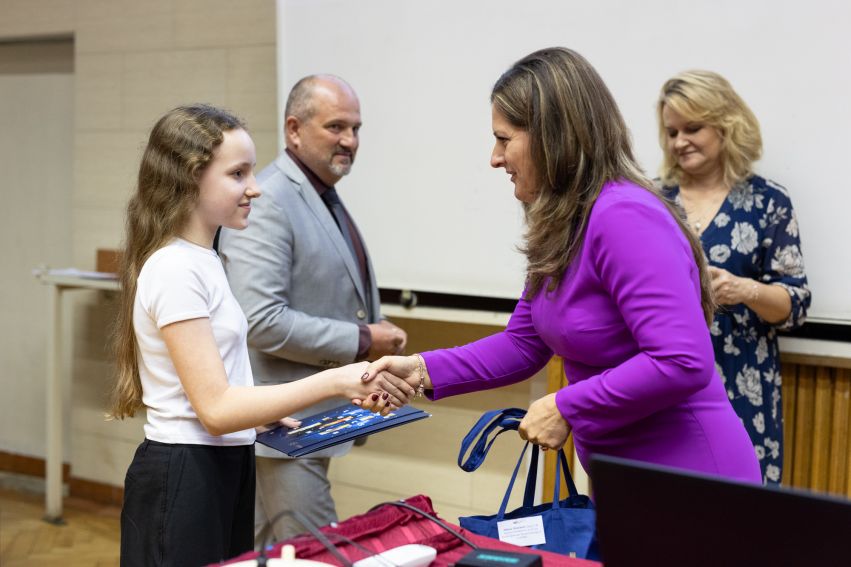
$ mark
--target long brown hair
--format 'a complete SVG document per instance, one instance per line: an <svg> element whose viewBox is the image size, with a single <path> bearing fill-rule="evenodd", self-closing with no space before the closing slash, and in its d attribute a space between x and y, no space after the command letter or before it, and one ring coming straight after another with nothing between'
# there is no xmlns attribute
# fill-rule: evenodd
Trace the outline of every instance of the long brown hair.
<svg viewBox="0 0 851 567"><path fill-rule="evenodd" d="M113 335L113 348L116 361L117 378L113 389L110 417L121 419L133 415L142 405L142 389L138 365L138 349L133 322L133 317L137 280L142 267L152 253L163 246L183 229L198 197L198 178L213 158L214 149L223 141L223 132L245 127L241 120L225 111L209 105L198 104L175 108L164 115L153 127L141 161L136 192L128 202L126 217L126 235L119 273L121 286L118 315Z"/></svg>
<svg viewBox="0 0 851 567"><path fill-rule="evenodd" d="M688 228L672 203L663 197L646 177L634 159L629 133L614 98L596 71L581 55L567 48L557 47L539 50L518 61L497 80L491 95L491 103L511 124L529 133L531 159L537 171L540 185L536 199L525 207L527 229L521 250L527 257L527 297L532 299L549 281L548 290L555 289L581 248L591 210L605 182L627 179L656 195L667 207L690 244L695 261L700 271L702 306L708 325L712 318L714 307L705 259L698 239Z"/></svg>
<svg viewBox="0 0 851 567"><path fill-rule="evenodd" d="M715 72L703 70L693 70L680 73L665 82L661 90L657 104L657 118L659 129L659 140L663 153L663 162L660 172L661 181L666 185L680 184L685 175L676 158L668 148L667 135L662 116L664 107L668 106L687 120L704 124L718 130L722 139L721 154L724 184L731 186L748 177L752 172L753 163L761 157L762 141L759 123L753 112L725 78Z"/></svg>

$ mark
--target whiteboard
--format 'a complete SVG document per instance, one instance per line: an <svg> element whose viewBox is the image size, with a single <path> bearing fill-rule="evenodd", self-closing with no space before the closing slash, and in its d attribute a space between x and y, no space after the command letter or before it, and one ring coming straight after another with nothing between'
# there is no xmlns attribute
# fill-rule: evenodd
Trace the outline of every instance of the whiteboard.
<svg viewBox="0 0 851 567"><path fill-rule="evenodd" d="M851 213L851 190L844 174L851 157L851 3L841 0L693 0L686 2L659 0L536 1L486 0L278 0L278 57L280 116L290 87L301 77L316 72L334 73L346 79L360 95L363 124L360 149L352 173L337 186L369 244L380 287L513 299L522 291L525 259L516 251L523 231L522 212L506 174L488 166L492 142L489 95L493 83L513 62L537 48L560 45L577 50L595 66L615 96L631 130L638 160L654 178L661 160L655 120L655 100L663 82L677 72L692 68L711 69L727 77L761 120L765 154L755 171L788 187L799 217L803 250L813 297L811 320L851 322L851 239L846 219Z"/></svg>

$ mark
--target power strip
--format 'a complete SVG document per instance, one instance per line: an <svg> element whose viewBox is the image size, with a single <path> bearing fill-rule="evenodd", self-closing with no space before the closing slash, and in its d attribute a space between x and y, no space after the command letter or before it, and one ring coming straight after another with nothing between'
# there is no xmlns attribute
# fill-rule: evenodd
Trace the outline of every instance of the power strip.
<svg viewBox="0 0 851 567"><path fill-rule="evenodd" d="M540 556L532 553L522 553L483 549L477 549L472 551L460 559L454 564L458 567L542 567L542 561Z"/></svg>

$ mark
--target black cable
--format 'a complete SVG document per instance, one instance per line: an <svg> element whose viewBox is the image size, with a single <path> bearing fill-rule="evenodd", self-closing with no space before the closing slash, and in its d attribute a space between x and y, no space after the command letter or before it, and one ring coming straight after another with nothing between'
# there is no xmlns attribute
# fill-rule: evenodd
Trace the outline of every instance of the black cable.
<svg viewBox="0 0 851 567"><path fill-rule="evenodd" d="M356 541L339 533L333 532L325 533L324 535L333 537L343 542L352 546L362 552L367 558L372 557L385 564L389 567L400 567L380 554L380 552L370 549ZM262 563L258 555L257 563L258 567L267 565L267 559L265 556L265 546L264 544ZM296 516L288 511L284 513L279 514L273 519L272 523L284 515L289 515L294 517ZM264 534L268 529L268 524L264 529ZM304 526L303 520L297 518Z"/></svg>
<svg viewBox="0 0 851 567"><path fill-rule="evenodd" d="M292 516L293 514L288 510L283 510L277 514L264 526L259 535L259 537L261 544L258 556L256 559L257 567L267 567L268 558L266 554L266 550L271 529L275 522L285 516Z"/></svg>
<svg viewBox="0 0 851 567"><path fill-rule="evenodd" d="M276 521L285 516L289 516L293 518L297 521L333 555L339 560L344 567L353 567L352 562L342 555L320 530L313 525L304 515L296 511L284 510L274 516L264 527L260 534L261 546L258 555L256 559L258 567L266 567L268 560L266 550L269 543L268 539L273 525Z"/></svg>
<svg viewBox="0 0 851 567"><path fill-rule="evenodd" d="M400 567L379 554L382 553L369 549L365 546L339 533L332 532L325 535L333 536L354 547L359 550L367 556L366 558L372 557L380 561L385 563L391 567Z"/></svg>
<svg viewBox="0 0 851 567"><path fill-rule="evenodd" d="M411 510L423 516L439 526L476 551L479 547L450 527L440 519L404 501L388 501L374 506L368 511L370 512L384 505L391 505Z"/></svg>
<svg viewBox="0 0 851 567"><path fill-rule="evenodd" d="M304 515L297 511L293 511L293 517L303 525L316 539L322 543L325 548L341 562L344 567L353 567L352 562L339 552L336 548L321 531L310 522Z"/></svg>

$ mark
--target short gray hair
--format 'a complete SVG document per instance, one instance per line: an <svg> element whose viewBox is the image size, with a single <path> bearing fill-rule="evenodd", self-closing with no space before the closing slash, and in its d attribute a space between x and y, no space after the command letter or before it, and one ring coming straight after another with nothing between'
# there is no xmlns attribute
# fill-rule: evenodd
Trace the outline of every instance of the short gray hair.
<svg viewBox="0 0 851 567"><path fill-rule="evenodd" d="M345 81L339 77L329 74L313 74L305 77L299 80L293 87L289 94L285 108L285 118L292 115L302 122L310 119L316 111L312 103L316 84L321 81L326 81L335 82L354 92L350 85Z"/></svg>

